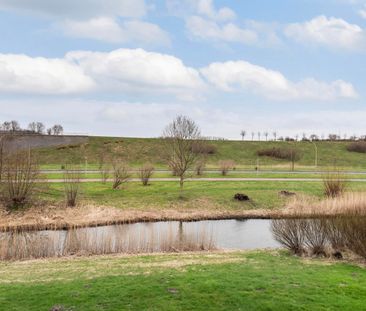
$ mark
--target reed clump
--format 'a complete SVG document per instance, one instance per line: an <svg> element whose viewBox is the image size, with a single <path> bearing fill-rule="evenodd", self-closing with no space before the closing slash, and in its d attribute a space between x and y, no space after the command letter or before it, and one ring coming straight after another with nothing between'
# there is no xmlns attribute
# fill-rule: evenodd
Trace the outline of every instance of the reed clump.
<svg viewBox="0 0 366 311"><path fill-rule="evenodd" d="M343 175L339 172L331 172L326 174L322 178L323 180L324 194L327 198L328 197L334 198L340 196L345 192L347 185L347 183Z"/></svg>
<svg viewBox="0 0 366 311"><path fill-rule="evenodd" d="M350 192L336 197L329 197L321 201L310 200L300 201L298 197L291 204L290 212L288 214L289 219L274 220L272 223L272 229L275 239L292 252L298 255L305 254L317 256L322 256L336 254L340 258L342 252L349 251L366 259L366 193L354 193Z"/></svg>

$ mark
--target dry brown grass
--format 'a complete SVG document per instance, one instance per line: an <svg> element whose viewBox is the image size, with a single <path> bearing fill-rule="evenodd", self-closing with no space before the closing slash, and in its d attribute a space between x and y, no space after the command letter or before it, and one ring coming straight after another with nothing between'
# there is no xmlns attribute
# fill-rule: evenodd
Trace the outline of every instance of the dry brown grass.
<svg viewBox="0 0 366 311"><path fill-rule="evenodd" d="M290 200L283 211L283 215L306 216L318 215L326 216L347 215L351 214L366 215L366 192L347 192L342 195L337 197L331 197L320 200L319 198L308 196L297 196Z"/></svg>
<svg viewBox="0 0 366 311"><path fill-rule="evenodd" d="M200 202L196 202L196 206L204 206L207 208L196 209L180 207L173 205L166 209L162 210L153 209L144 211L131 209L127 210L106 206L84 205L81 204L71 209L66 207L62 204L56 205L42 205L24 210L8 213L4 209L0 209L0 231L15 231L53 229L65 229L90 226L97 226L128 223L163 221L186 221L209 220L232 219L247 219L251 218L264 219L278 217L282 216L278 211L260 210L225 211L204 205Z"/></svg>

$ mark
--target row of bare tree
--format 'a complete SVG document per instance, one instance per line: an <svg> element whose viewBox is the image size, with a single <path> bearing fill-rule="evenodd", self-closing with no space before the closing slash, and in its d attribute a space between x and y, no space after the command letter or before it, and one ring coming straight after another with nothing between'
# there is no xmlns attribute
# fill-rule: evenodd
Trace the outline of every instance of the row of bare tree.
<svg viewBox="0 0 366 311"><path fill-rule="evenodd" d="M25 133L45 134L52 135L62 135L64 130L62 125L58 124L56 124L51 127L46 129L46 126L41 122L31 122L26 129L23 129L20 125L18 121L14 120L10 121L6 121L1 124L0 125L0 131L8 133L20 133L18 132Z"/></svg>
<svg viewBox="0 0 366 311"><path fill-rule="evenodd" d="M347 140L351 141L362 140L366 140L366 135L357 136L356 134L348 136L346 133L342 135L331 133L327 135L321 134L323 135L312 134L308 135L306 132L301 135L296 134L296 135L292 137L288 136L284 137L282 136L278 136L278 132L274 130L271 134L267 131L263 132L258 131L258 132L251 131L253 132L248 133L244 129L239 133L243 141L248 134L252 141L256 140L261 141L264 136L265 141L271 140L274 141L317 141L324 140L328 141Z"/></svg>

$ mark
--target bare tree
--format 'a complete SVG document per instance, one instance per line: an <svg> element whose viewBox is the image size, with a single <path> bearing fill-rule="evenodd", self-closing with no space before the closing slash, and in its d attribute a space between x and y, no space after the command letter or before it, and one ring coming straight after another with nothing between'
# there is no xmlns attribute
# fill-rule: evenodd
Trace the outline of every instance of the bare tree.
<svg viewBox="0 0 366 311"><path fill-rule="evenodd" d="M118 189L122 184L127 182L130 177L129 169L126 164L117 162L114 162L112 166L113 170L113 181L112 188L114 189Z"/></svg>
<svg viewBox="0 0 366 311"><path fill-rule="evenodd" d="M253 132L251 132L252 141L254 141L254 139L255 133Z"/></svg>
<svg viewBox="0 0 366 311"><path fill-rule="evenodd" d="M31 122L30 124L29 122L28 129L28 130L35 133L37 129L37 127L36 122Z"/></svg>
<svg viewBox="0 0 366 311"><path fill-rule="evenodd" d="M4 170L2 184L1 198L6 207L10 209L14 209L21 208L30 203L36 193L36 182L40 175L39 166L31 152L21 151L7 155L4 161Z"/></svg>
<svg viewBox="0 0 366 311"><path fill-rule="evenodd" d="M264 135L267 142L268 141L268 137L269 133L267 131L265 133L264 131Z"/></svg>
<svg viewBox="0 0 366 311"><path fill-rule="evenodd" d="M288 157L291 163L291 170L294 171L295 166L295 162L299 161L302 157L302 154L300 150L294 148L290 148L288 151Z"/></svg>
<svg viewBox="0 0 366 311"><path fill-rule="evenodd" d="M149 183L149 181L154 172L154 167L149 163L145 163L139 170L139 177L141 181L143 186L147 186Z"/></svg>
<svg viewBox="0 0 366 311"><path fill-rule="evenodd" d="M273 134L274 140L275 142L277 139L277 132L275 131L271 134Z"/></svg>
<svg viewBox="0 0 366 311"><path fill-rule="evenodd" d="M36 122L36 132L39 134L44 134L45 130L45 125L41 122Z"/></svg>
<svg viewBox="0 0 366 311"><path fill-rule="evenodd" d="M257 133L258 139L259 142L261 139L261 133L259 132Z"/></svg>
<svg viewBox="0 0 366 311"><path fill-rule="evenodd" d="M7 147L8 139L8 135L6 134L4 134L0 136L0 181L2 180L4 168L4 162L8 152L8 145Z"/></svg>
<svg viewBox="0 0 366 311"><path fill-rule="evenodd" d="M47 135L52 135L52 128L48 128L46 132L47 132Z"/></svg>
<svg viewBox="0 0 366 311"><path fill-rule="evenodd" d="M103 183L106 183L110 176L111 172L110 166L106 165L108 164L103 164L103 165L100 169L101 178Z"/></svg>
<svg viewBox="0 0 366 311"><path fill-rule="evenodd" d="M242 138L243 141L246 135L246 131L244 130L242 130L240 134Z"/></svg>
<svg viewBox="0 0 366 311"><path fill-rule="evenodd" d="M64 130L62 126L58 124L57 124L52 127L52 131L53 135L62 135Z"/></svg>
<svg viewBox="0 0 366 311"><path fill-rule="evenodd" d="M3 121L2 128L3 130L8 132L9 131L11 130L11 122L7 121L5 121L4 123Z"/></svg>
<svg viewBox="0 0 366 311"><path fill-rule="evenodd" d="M195 167L195 172L197 176L201 176L202 175L204 171L206 166L206 162L205 159L201 159L197 161Z"/></svg>
<svg viewBox="0 0 366 311"><path fill-rule="evenodd" d="M197 150L197 146L199 146L200 132L199 128L194 121L185 116L179 116L164 129L163 135L166 151L166 156L168 164L180 179L180 188L183 189L185 176L188 170L192 167L199 155L192 150Z"/></svg>
<svg viewBox="0 0 366 311"><path fill-rule="evenodd" d="M65 172L64 173L64 186L65 196L66 206L71 207L75 207L77 202L77 200L80 190L80 171L76 169L70 168L66 168Z"/></svg>
<svg viewBox="0 0 366 311"><path fill-rule="evenodd" d="M13 120L11 121L10 122L10 131L14 132L22 130L21 129L21 128L18 122L19 121Z"/></svg>
<svg viewBox="0 0 366 311"><path fill-rule="evenodd" d="M221 160L219 163L220 170L222 175L225 176L228 174L229 170L233 169L235 166L235 162L231 160Z"/></svg>

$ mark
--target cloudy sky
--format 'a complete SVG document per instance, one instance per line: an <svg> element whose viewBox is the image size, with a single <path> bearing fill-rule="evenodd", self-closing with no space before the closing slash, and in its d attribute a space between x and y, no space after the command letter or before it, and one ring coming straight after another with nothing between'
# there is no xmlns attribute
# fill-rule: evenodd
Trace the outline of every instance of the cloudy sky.
<svg viewBox="0 0 366 311"><path fill-rule="evenodd" d="M366 134L366 0L225 0L4 0L0 0L0 98L1 120L17 119L24 127L31 121L42 121L48 125L61 122L68 133L149 137L159 136L167 123L178 114L186 114L198 122L204 135L238 139L241 129L251 132L277 131L280 135L325 134L332 132L339 134Z"/></svg>

